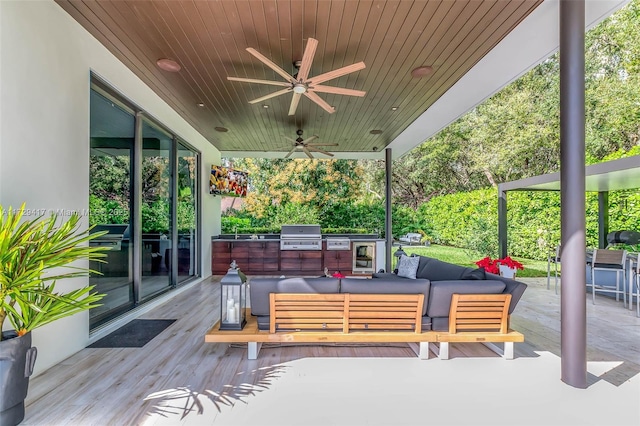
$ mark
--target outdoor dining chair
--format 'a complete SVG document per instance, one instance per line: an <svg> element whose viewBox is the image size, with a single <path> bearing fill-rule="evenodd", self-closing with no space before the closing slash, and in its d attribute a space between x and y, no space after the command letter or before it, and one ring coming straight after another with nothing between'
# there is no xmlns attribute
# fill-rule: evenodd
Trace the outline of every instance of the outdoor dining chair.
<svg viewBox="0 0 640 426"><path fill-rule="evenodd" d="M629 308L632 309L633 305L633 298L635 298L636 308L636 315L640 318L640 253L638 253L636 258L630 258L629 261L630 270L629 271L629 293L630 297L629 304ZM635 291L634 288L634 283L635 285Z"/></svg>
<svg viewBox="0 0 640 426"><path fill-rule="evenodd" d="M559 243L555 248L555 253L550 250L548 255L547 276L547 290L551 289L550 288L551 264L555 265L554 266L555 282L555 294L558 295L558 276L559 270L558 268L561 260L560 257L561 250L561 246Z"/></svg>
<svg viewBox="0 0 640 426"><path fill-rule="evenodd" d="M595 305L595 291L612 293L616 294L616 300L619 301L619 295L623 294L623 304L626 308L625 274L627 251L623 250L593 249L591 276L592 299ZM596 271L607 271L615 273L616 281L615 289L611 286L604 285L596 283Z"/></svg>

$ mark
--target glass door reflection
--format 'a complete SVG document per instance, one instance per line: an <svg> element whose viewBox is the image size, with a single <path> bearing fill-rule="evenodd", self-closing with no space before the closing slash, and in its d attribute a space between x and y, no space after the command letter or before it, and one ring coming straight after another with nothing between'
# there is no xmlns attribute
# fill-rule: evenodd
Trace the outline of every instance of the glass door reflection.
<svg viewBox="0 0 640 426"><path fill-rule="evenodd" d="M142 276L140 290L140 298L144 300L158 293L168 290L171 285L171 250L172 246L171 235L171 171L172 137L151 123L145 120L142 126L142 166L141 175L142 191L141 198L142 234Z"/></svg>
<svg viewBox="0 0 640 426"><path fill-rule="evenodd" d="M91 261L90 268L96 272L90 274L89 283L94 286L97 292L105 294L100 305L89 311L90 325L92 329L134 306L132 259L134 239L130 232L131 210L132 160L134 146L135 120L133 113L94 90L90 94L90 147L89 170L89 224L94 227L94 231L107 231L107 234L89 242L93 246L106 246L110 248L103 262Z"/></svg>
<svg viewBox="0 0 640 426"><path fill-rule="evenodd" d="M177 200L178 256L177 258L178 266L177 274L179 283L197 274L195 249L198 245L196 239L196 214L197 210L196 199L197 188L196 184L197 166L197 153L181 143L178 143L178 174L177 190L178 202Z"/></svg>

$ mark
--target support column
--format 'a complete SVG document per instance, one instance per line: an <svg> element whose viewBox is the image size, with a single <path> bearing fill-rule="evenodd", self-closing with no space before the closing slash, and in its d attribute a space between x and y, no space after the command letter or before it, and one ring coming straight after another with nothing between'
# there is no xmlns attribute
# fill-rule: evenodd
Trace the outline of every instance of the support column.
<svg viewBox="0 0 640 426"><path fill-rule="evenodd" d="M609 194L607 190L602 192L598 192L598 224L599 242L598 247L602 249L606 248L607 244L607 235L609 232Z"/></svg>
<svg viewBox="0 0 640 426"><path fill-rule="evenodd" d="M562 239L561 334L561 380L574 387L587 388L586 351L586 297L585 284L586 280L585 263L586 234L585 203L585 61L584 57L585 21L585 0L560 0L559 5L560 29L560 121L561 231Z"/></svg>
<svg viewBox="0 0 640 426"><path fill-rule="evenodd" d="M391 148L386 148L385 151L385 229L386 248L385 253L385 272L392 272L392 257L391 253L393 241L392 230L392 214L391 210L392 188L392 153Z"/></svg>
<svg viewBox="0 0 640 426"><path fill-rule="evenodd" d="M507 230L507 198L506 191L501 190L500 185L498 187L498 225L499 247L499 254L500 258L506 257L508 253Z"/></svg>

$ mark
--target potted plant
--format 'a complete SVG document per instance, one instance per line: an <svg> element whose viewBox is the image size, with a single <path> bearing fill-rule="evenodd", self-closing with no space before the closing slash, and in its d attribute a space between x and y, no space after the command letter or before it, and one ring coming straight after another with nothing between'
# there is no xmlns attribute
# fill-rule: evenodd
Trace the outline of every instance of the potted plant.
<svg viewBox="0 0 640 426"><path fill-rule="evenodd" d="M513 259L509 256L497 260L499 267L499 274L505 277L515 279L517 270L523 270L524 266L519 262Z"/></svg>
<svg viewBox="0 0 640 426"><path fill-rule="evenodd" d="M487 272L513 279L516 277L517 270L523 270L524 266L519 262L513 259L509 256L499 259L492 259L488 256L474 263L479 267L484 269Z"/></svg>
<svg viewBox="0 0 640 426"><path fill-rule="evenodd" d="M0 387L4 390L0 394L0 425L17 425L24 419L24 400L27 394L29 377L33 371L37 350L31 347L31 331L50 322L99 306L98 302L104 295L93 291L93 286L88 286L63 294L55 290L57 280L88 275L91 270L73 263L82 260L93 260L102 261L106 247L91 247L87 244L89 240L105 234L106 232L90 233L91 229L81 230L80 217L77 213L70 215L67 220L58 221L58 215L51 215L48 219L41 216L23 221L25 210L24 204L16 212L10 207L5 211L0 204L0 369ZM6 324L11 327L5 332Z"/></svg>

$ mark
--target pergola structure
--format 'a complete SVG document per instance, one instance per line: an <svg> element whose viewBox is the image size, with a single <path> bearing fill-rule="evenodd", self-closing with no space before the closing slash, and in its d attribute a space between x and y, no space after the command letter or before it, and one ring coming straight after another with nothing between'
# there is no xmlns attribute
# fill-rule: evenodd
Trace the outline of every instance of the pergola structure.
<svg viewBox="0 0 640 426"><path fill-rule="evenodd" d="M604 248L607 244L606 236L609 232L608 217L608 195L609 191L627 190L640 188L640 156L633 156L585 166L585 191L590 192L598 192L598 200L599 248ZM508 254L507 212L507 192L512 191L561 191L560 172L556 172L498 184L499 249L501 258Z"/></svg>

